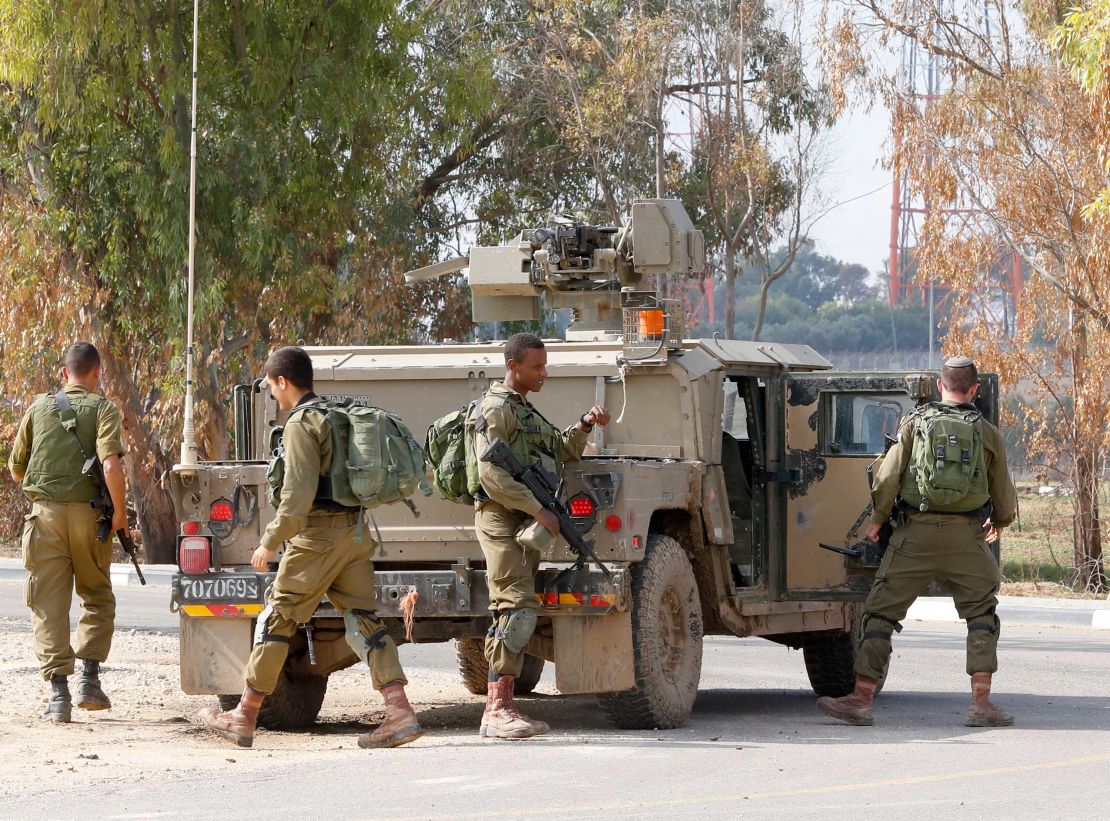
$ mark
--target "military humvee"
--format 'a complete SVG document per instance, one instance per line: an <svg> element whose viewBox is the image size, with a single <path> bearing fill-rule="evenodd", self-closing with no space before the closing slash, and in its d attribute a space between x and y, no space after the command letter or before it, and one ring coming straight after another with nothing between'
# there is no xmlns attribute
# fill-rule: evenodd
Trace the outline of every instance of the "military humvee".
<svg viewBox="0 0 1110 821"><path fill-rule="evenodd" d="M560 539L543 558L536 591L543 609L518 689L534 689L545 663L554 663L556 686L563 693L596 693L610 721L622 728L676 728L689 715L697 693L704 635L760 636L801 651L810 684L817 694L842 695L853 689L854 628L881 554L877 548L848 556L820 548L822 542L845 548L862 537L869 511L866 471L909 409L935 396L935 381L926 374L835 372L828 361L807 346L720 339L684 339L676 305L633 287L646 274L683 274L703 268L702 240L677 201L637 201L628 228L602 229L564 221L525 233L507 246L471 249L469 278L477 320L535 317L540 296L576 312L567 340L549 343L549 382L529 399L555 424L566 427L593 404L605 404L614 416L609 426L594 428L586 456L566 469L560 496L611 574L609 581L595 564L575 566L576 557ZM284 419L261 379L234 389L236 460L181 468L171 476L181 531L172 605L180 610L181 685L190 694L238 694L258 614L274 574L252 571L248 560L273 512L264 501L269 431ZM369 511L367 529L383 540L375 558L379 607L397 641L405 641L401 602L416 590L412 642L455 641L462 681L472 693L485 693L487 667L481 647L489 622L483 557L475 537L471 508L416 495L417 517L401 504ZM317 394L372 403L401 415L414 431L483 394L490 381L505 374L501 345L494 343L421 346L311 348ZM326 600L294 641L278 690L264 703L263 726L285 727L311 723L321 707L329 674L357 661L344 639L342 621ZM987 418L997 420L997 382L986 376L978 401ZM416 277L461 269L466 259L433 266Z"/></svg>

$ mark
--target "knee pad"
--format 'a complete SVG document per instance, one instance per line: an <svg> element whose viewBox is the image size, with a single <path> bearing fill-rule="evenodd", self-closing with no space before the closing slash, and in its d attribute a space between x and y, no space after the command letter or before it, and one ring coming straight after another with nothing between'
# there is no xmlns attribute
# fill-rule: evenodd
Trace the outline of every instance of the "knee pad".
<svg viewBox="0 0 1110 821"><path fill-rule="evenodd" d="M497 637L502 639L506 648L515 654L522 652L533 634L537 623L537 616L535 611L531 609L517 609L508 612L508 617L503 627L498 629L499 635Z"/></svg>
<svg viewBox="0 0 1110 821"><path fill-rule="evenodd" d="M883 641L889 643L891 642L893 633L900 632L903 628L900 623L875 613L865 613L861 621L859 637L859 644L871 639Z"/></svg>
<svg viewBox="0 0 1110 821"><path fill-rule="evenodd" d="M386 647L387 630L383 627L368 638L363 632L356 613L350 610L344 611L345 640L355 653L365 664L369 665L369 656L372 651Z"/></svg>
<svg viewBox="0 0 1110 821"><path fill-rule="evenodd" d="M267 604L257 617L253 641L254 646L268 642L278 642L289 644L290 640L288 637L273 635L268 632L269 622L275 611L271 604Z"/></svg>
<svg viewBox="0 0 1110 821"><path fill-rule="evenodd" d="M981 632L988 633L996 637L1000 634L1000 620L993 610L989 613L967 619L967 627L969 634L975 632Z"/></svg>

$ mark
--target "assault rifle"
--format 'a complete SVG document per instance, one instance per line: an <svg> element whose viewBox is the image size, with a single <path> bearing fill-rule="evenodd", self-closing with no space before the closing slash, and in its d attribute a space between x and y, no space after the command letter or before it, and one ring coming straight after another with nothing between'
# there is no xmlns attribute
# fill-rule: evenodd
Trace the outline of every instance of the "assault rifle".
<svg viewBox="0 0 1110 821"><path fill-rule="evenodd" d="M92 481L97 497L90 503L93 508L100 511L100 517L98 521L97 540L104 541L109 538L114 511L114 506L104 477L102 464L97 456L93 455L84 462L82 473ZM142 585L147 584L138 562L139 548L124 529L119 529L115 533L123 551L129 556Z"/></svg>
<svg viewBox="0 0 1110 821"><path fill-rule="evenodd" d="M503 440L497 437L479 457L481 461L497 466L527 487L542 507L554 514L558 522L560 533L578 557L572 569L582 569L590 559L595 562L607 581L612 582L612 576L609 570L596 555L592 541L586 540L578 529L566 508L558 498L558 480L540 465L523 466Z"/></svg>

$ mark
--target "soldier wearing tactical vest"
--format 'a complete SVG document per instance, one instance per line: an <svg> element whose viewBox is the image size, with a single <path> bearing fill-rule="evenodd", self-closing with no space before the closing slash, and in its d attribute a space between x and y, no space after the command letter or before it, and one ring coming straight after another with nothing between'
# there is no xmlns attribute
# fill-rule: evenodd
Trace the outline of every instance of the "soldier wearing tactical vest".
<svg viewBox="0 0 1110 821"><path fill-rule="evenodd" d="M1001 530L1012 523L1016 515L1016 492L1008 470L1001 433L971 405L978 390L978 372L971 358L956 357L946 360L938 384L943 401L922 406L903 421L898 438L877 469L872 495L874 510L867 536L877 542L880 529L894 514L896 525L865 605L856 659L856 683L854 692L842 698L822 697L817 703L826 714L851 724L871 726L873 695L888 669L892 636L911 605L936 578L948 581L958 613L967 623L966 669L971 679L971 703L965 717L965 726L1011 726L1015 719L990 701L992 675L997 669L997 643L1001 624L996 614L1000 569L987 544L997 542Z"/></svg>
<svg viewBox="0 0 1110 821"><path fill-rule="evenodd" d="M120 413L112 403L96 393L100 372L100 356L93 344L76 343L67 351L62 372L65 384L60 393L38 395L21 421L9 460L9 470L33 505L22 532L23 557L27 571L26 602L31 609L35 648L44 678L51 683L52 693L43 717L62 724L71 721L72 701L67 677L75 672L75 659L83 660L77 687L77 706L87 710L109 709L112 705L100 686L100 664L108 658L114 629L115 601L109 573L112 554L111 532L128 531L123 474ZM94 455L99 458L115 511L107 541L97 541L99 511L91 505L97 495L91 480L83 474L84 463ZM71 645L69 613L74 588L82 604L75 645Z"/></svg>
<svg viewBox="0 0 1110 821"><path fill-rule="evenodd" d="M481 738L525 738L550 731L547 724L521 714L512 703L515 678L521 674L525 648L535 628L538 605L535 584L542 544L551 543L560 530L555 515L541 506L527 487L498 467L475 459L468 462L468 471L477 473L470 485L475 497L475 530L484 555L493 622L485 642L485 655L490 665L488 694L480 729ZM514 334L505 345L506 376L503 382L494 381L474 412L474 453L480 455L496 438L505 441L522 465L541 463L553 473L559 473L564 462L580 459L594 424L607 425L611 415L599 405L584 413L576 424L560 432L526 400L528 393L541 391L547 376L547 355L542 340L531 334Z"/></svg>
<svg viewBox="0 0 1110 821"><path fill-rule="evenodd" d="M397 650L383 623L377 619L372 553L376 545L361 520L361 510L343 507L321 497L321 478L329 475L334 457L332 435L323 400L314 393L312 359L300 347L285 347L271 354L263 368L271 394L281 409L290 413L282 433L284 473L277 510L250 562L257 571L265 572L284 541L285 547L265 608L258 616L253 648L245 672L245 687L238 706L224 713L213 707L202 709L199 717L211 730L243 747L251 747L260 709L266 696L275 690L299 625L309 621L324 595L343 616L346 641L371 671L373 687L382 694L386 707L384 719L374 732L360 736L357 743L364 748L396 747L419 738L423 732L403 688L408 683L399 661Z"/></svg>

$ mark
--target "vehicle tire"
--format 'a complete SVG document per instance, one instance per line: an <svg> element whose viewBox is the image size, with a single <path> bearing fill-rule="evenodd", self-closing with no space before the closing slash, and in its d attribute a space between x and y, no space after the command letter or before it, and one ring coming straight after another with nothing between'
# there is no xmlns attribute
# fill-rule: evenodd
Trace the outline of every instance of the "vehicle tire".
<svg viewBox="0 0 1110 821"><path fill-rule="evenodd" d="M853 692L855 684L855 642L853 634L844 632L833 634L819 635L807 637L802 647L804 660L811 687L817 696L841 697Z"/></svg>
<svg viewBox="0 0 1110 821"><path fill-rule="evenodd" d="M460 674L464 685L469 692L476 695L487 695L489 665L484 655L484 640L472 638L466 639L456 639L456 656ZM525 654L522 671L514 683L514 695L521 696L532 693L541 678L545 663L543 658Z"/></svg>
<svg viewBox="0 0 1110 821"><path fill-rule="evenodd" d="M323 703L327 688L328 677L324 675L304 674L292 674L283 670L274 692L265 698L259 713L258 726L265 729L274 730L295 729L311 725L315 722ZM219 695L219 702L222 710L230 710L238 704L240 695Z"/></svg>
<svg viewBox="0 0 1110 821"><path fill-rule="evenodd" d="M807 638L803 646L803 655L808 676L814 693L819 696L842 697L854 691L856 674L854 668L856 645L855 634L842 632L830 635L818 635ZM876 695L881 692L886 680L885 674L877 684Z"/></svg>
<svg viewBox="0 0 1110 821"><path fill-rule="evenodd" d="M679 727L690 715L697 694L702 658L703 622L695 575L686 553L676 540L659 534L650 534L646 545L645 558L632 569L632 634L636 687L630 691L600 695L601 705L611 723L621 729L669 729Z"/></svg>

